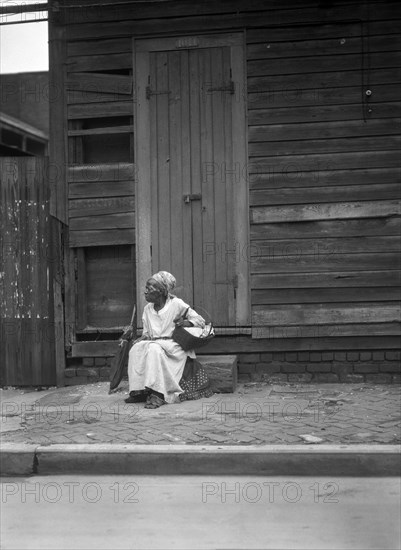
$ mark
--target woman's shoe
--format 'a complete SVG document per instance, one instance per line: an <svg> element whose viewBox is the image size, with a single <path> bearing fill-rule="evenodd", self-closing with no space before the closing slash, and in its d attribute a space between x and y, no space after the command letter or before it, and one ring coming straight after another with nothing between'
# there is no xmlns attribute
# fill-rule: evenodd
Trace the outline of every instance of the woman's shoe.
<svg viewBox="0 0 401 550"><path fill-rule="evenodd" d="M167 404L164 400L157 396L153 394L152 394L147 401L144 408L151 409L155 409L160 407L161 406Z"/></svg>
<svg viewBox="0 0 401 550"><path fill-rule="evenodd" d="M125 403L137 403L146 402L149 396L146 393L134 394L131 392L128 398L124 399Z"/></svg>

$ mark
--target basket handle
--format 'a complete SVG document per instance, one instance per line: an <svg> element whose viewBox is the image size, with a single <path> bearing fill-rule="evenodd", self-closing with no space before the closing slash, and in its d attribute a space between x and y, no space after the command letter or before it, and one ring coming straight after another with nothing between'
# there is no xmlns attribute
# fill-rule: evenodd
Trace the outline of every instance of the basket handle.
<svg viewBox="0 0 401 550"><path fill-rule="evenodd" d="M184 320L187 316L187 314L190 308L190 305L186 310L182 317ZM213 329L213 324L211 320L210 322L210 327L209 331L208 336L210 335Z"/></svg>

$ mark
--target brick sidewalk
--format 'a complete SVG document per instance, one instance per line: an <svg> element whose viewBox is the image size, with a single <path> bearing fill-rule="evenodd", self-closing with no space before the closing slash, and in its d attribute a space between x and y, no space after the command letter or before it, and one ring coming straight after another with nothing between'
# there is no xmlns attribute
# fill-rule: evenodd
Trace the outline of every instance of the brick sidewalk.
<svg viewBox="0 0 401 550"><path fill-rule="evenodd" d="M400 424L400 403L401 385L343 384L294 384L272 385L265 382L242 383L235 394L216 394L208 399L165 406L155 410L144 409L142 404L127 405L123 402L129 391L124 381L119 392L108 396L108 382L82 386L73 386L59 389L55 388L39 392L14 389L1 391L2 399L1 442L42 444L105 443L126 443L172 445L176 444L209 445L243 445L320 443L329 444L397 444L401 443Z"/></svg>

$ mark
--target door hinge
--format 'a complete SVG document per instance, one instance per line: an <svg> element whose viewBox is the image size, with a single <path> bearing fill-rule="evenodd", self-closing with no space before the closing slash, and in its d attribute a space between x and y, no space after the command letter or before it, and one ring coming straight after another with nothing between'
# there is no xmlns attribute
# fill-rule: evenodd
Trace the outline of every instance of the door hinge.
<svg viewBox="0 0 401 550"><path fill-rule="evenodd" d="M150 86L147 86L146 89L146 99L150 99L152 95L158 95L169 94L172 92L167 90L165 91L155 91L150 88Z"/></svg>
<svg viewBox="0 0 401 550"><path fill-rule="evenodd" d="M228 84L220 86L207 88L207 92L213 92L217 91L228 92L231 94L234 94L235 92L235 86L233 81L230 81Z"/></svg>

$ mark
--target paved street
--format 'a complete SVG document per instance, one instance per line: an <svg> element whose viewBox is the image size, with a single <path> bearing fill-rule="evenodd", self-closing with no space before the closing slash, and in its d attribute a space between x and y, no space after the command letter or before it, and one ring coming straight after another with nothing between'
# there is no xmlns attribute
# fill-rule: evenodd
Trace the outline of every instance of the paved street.
<svg viewBox="0 0 401 550"><path fill-rule="evenodd" d="M401 440L400 385L346 384L294 384L272 385L261 382L239 384L236 394L216 394L208 399L165 406L155 410L144 409L142 404L125 405L124 400L128 393L127 383L123 382L117 393L108 396L108 383L103 383L40 391L12 389L1 390L1 442L55 444L130 443L160 445L249 445L278 444L398 444Z"/></svg>
<svg viewBox="0 0 401 550"><path fill-rule="evenodd" d="M400 549L400 487L398 479L390 478L251 477L209 476L129 476L59 476L43 477L38 476L31 478L3 478L1 485L2 498L1 547L6 550L85 549L260 549Z"/></svg>

